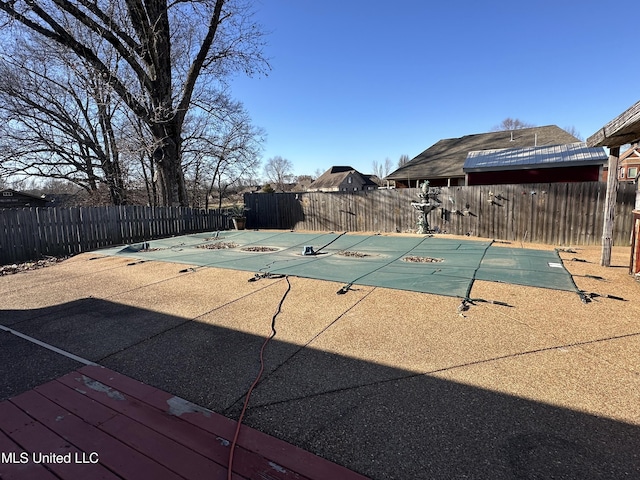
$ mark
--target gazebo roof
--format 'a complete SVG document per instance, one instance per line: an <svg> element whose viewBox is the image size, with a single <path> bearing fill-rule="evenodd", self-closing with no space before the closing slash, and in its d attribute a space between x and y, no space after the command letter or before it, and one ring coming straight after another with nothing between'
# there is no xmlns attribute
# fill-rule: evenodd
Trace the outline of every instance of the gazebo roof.
<svg viewBox="0 0 640 480"><path fill-rule="evenodd" d="M609 147L617 147L640 140L640 100L627 110L612 120L592 135L587 140L587 145L590 147L604 146Z"/></svg>

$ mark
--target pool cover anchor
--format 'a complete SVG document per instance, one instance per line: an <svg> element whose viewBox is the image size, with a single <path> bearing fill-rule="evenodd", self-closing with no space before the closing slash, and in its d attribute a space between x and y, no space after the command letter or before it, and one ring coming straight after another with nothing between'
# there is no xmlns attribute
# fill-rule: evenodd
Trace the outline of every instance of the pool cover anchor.
<svg viewBox="0 0 640 480"><path fill-rule="evenodd" d="M345 294L349 291L354 289L351 288L353 284L351 283L348 284L340 288L336 293L336 294L341 295Z"/></svg>
<svg viewBox="0 0 640 480"><path fill-rule="evenodd" d="M487 303L495 305L503 306L513 308L514 306L509 304L505 302L494 300L488 300L480 298L471 298L467 300L472 303L471 304L475 305L475 303Z"/></svg>
<svg viewBox="0 0 640 480"><path fill-rule="evenodd" d="M287 276L283 274L275 274L268 272L263 272L261 273L257 273L247 281L250 282L255 282L262 279L279 279L284 278Z"/></svg>
<svg viewBox="0 0 640 480"><path fill-rule="evenodd" d="M196 268L192 267L188 267L186 268L181 270L180 269L178 273L191 273L196 272Z"/></svg>
<svg viewBox="0 0 640 480"><path fill-rule="evenodd" d="M460 316L464 316L463 312L469 311L471 305L475 306L478 303L485 303L513 308L513 306L505 302L494 300L488 300L480 298L465 298L458 307L457 310Z"/></svg>
<svg viewBox="0 0 640 480"><path fill-rule="evenodd" d="M316 250L314 250L313 246L304 246L303 248L302 255L305 256L314 256L318 255L321 251L347 233L348 232L344 231L335 238L333 239L328 243L324 245Z"/></svg>
<svg viewBox="0 0 640 480"><path fill-rule="evenodd" d="M582 302L587 303L592 302L594 298L606 298L621 301L628 301L622 297L617 296L608 294L600 294L593 292L588 292L580 290L579 293Z"/></svg>
<svg viewBox="0 0 640 480"><path fill-rule="evenodd" d="M469 310L470 308L470 304L472 304L469 299L463 299L461 303L458 307L457 309L458 313L462 315L462 313Z"/></svg>

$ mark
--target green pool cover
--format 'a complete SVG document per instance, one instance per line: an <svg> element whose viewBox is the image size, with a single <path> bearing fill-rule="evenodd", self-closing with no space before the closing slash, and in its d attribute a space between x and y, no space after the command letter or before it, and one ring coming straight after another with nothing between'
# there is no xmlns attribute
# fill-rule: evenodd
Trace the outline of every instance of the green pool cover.
<svg viewBox="0 0 640 480"><path fill-rule="evenodd" d="M427 236L423 237L399 237L329 233L310 233L246 231L222 231L150 241L146 243L100 250L105 255L120 255L134 258L231 269L259 273L282 274L359 285L377 286L464 298L468 299L474 279L578 292L575 284L556 251L545 251L493 246L491 241L460 240ZM310 256L302 253L310 247L315 253Z"/></svg>

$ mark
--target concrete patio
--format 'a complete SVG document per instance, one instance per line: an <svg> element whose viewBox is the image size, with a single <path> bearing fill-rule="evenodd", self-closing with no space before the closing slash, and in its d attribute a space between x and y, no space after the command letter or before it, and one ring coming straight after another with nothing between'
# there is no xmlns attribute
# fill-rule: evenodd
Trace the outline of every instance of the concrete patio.
<svg viewBox="0 0 640 480"><path fill-rule="evenodd" d="M599 247L577 247L560 255L579 288L596 296L584 304L576 293L476 280L470 297L484 299L460 313L460 298L356 285L344 295L335 294L343 284L295 277L249 281L251 273L100 255L100 251L79 255L47 269L0 277L0 324L235 420L259 367L259 351L281 301L283 307L275 319L276 335L266 348L264 376L252 395L244 424L374 479L511 479L532 478L607 479L640 478L640 284L627 274L629 248L614 247L611 269L598 266ZM13 397L83 366L77 361L0 330L0 400Z"/></svg>

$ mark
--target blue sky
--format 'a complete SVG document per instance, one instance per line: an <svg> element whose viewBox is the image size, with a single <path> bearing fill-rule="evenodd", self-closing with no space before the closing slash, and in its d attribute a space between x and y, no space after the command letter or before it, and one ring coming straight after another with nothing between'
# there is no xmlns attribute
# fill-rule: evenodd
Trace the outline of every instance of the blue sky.
<svg viewBox="0 0 640 480"><path fill-rule="evenodd" d="M486 132L506 118L515 118L539 126L554 124L562 128L574 127L585 139L640 99L640 65L634 57L640 40L632 27L640 9L635 1L599 2L593 1L571 2L564 0L531 2L394 0L262 0L255 3L257 21L269 32L265 52L273 69L267 77L236 77L231 86L233 96L244 103L255 124L267 130L263 161L278 155L292 161L296 176L325 170L334 165L350 165L364 173L372 173L372 164L390 158L394 164L403 153L413 157L441 139Z"/></svg>

